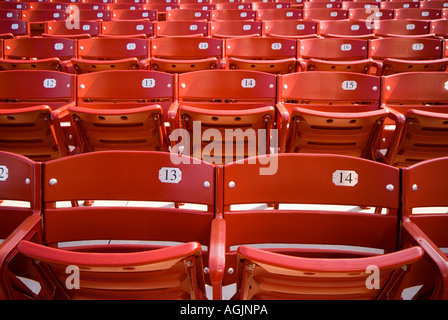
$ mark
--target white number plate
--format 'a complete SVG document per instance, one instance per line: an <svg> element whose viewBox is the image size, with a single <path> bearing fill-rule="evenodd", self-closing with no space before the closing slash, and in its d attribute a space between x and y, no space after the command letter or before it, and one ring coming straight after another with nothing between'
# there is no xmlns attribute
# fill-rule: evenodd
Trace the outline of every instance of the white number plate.
<svg viewBox="0 0 448 320"><path fill-rule="evenodd" d="M358 182L358 175L355 171L345 170L336 170L333 174L333 183L338 186L348 186L352 187L356 185Z"/></svg>
<svg viewBox="0 0 448 320"><path fill-rule="evenodd" d="M357 82L355 81L343 81L342 84L342 89L345 90L356 90L357 88Z"/></svg>
<svg viewBox="0 0 448 320"><path fill-rule="evenodd" d="M56 86L56 80L54 79L45 79L43 83L43 86L46 88L55 88Z"/></svg>
<svg viewBox="0 0 448 320"><path fill-rule="evenodd" d="M8 178L8 168L4 165L0 165L0 181L6 181Z"/></svg>
<svg viewBox="0 0 448 320"><path fill-rule="evenodd" d="M163 183L178 183L180 182L182 177L182 173L179 168L163 167L159 170L159 180Z"/></svg>
<svg viewBox="0 0 448 320"><path fill-rule="evenodd" d="M145 88L154 88L155 86L155 79L151 78L146 78L142 80L142 87Z"/></svg>
<svg viewBox="0 0 448 320"><path fill-rule="evenodd" d="M246 79L243 79L241 83L241 86L244 88L254 88L256 84L256 83L255 79L251 79L250 78Z"/></svg>

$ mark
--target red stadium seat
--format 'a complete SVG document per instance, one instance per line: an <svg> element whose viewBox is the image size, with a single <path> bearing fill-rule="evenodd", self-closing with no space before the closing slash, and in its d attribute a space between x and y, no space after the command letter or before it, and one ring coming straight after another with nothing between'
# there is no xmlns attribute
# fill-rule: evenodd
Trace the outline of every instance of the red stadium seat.
<svg viewBox="0 0 448 320"><path fill-rule="evenodd" d="M382 9L370 7L365 9L363 5L359 8L353 8L348 10L349 15L349 19L355 21L372 19L385 20L389 20L394 19L394 9ZM344 2L342 3L363 4L360 2Z"/></svg>
<svg viewBox="0 0 448 320"><path fill-rule="evenodd" d="M18 69L33 70L43 70L68 71L67 66L71 58L76 57L76 45L73 39L56 38L52 38L26 37L28 38L5 39L4 44L4 58L0 60L0 70L14 70Z"/></svg>
<svg viewBox="0 0 448 320"><path fill-rule="evenodd" d="M4 239L0 244L0 300L29 300L37 295L19 279L22 278L29 279L33 277L32 271L27 263L21 257L17 255L19 242L22 240L29 240L38 241L42 239L41 214L41 165L23 156L13 153L4 152L0 151L0 199L4 200L0 207L0 239ZM28 204L25 206L18 206L14 204L18 201Z"/></svg>
<svg viewBox="0 0 448 320"><path fill-rule="evenodd" d="M112 20L134 20L147 19L151 21L157 21L157 11L154 9L147 9L135 10L125 9L121 9L119 10L113 10L112 13Z"/></svg>
<svg viewBox="0 0 448 320"><path fill-rule="evenodd" d="M291 8L294 8L303 9L303 4L307 1L305 0L295 0L291 1Z"/></svg>
<svg viewBox="0 0 448 320"><path fill-rule="evenodd" d="M295 72L297 59L296 58L296 41L291 39L287 39L268 37L241 37L225 40L224 56L227 69L241 69L259 71L280 74Z"/></svg>
<svg viewBox="0 0 448 320"><path fill-rule="evenodd" d="M380 93L380 78L376 76L357 73L345 72L319 71L301 72L290 74L280 75L278 81L279 92L278 93L278 101L288 111L290 115L294 107L306 108L319 111L342 112L372 111L379 109Z"/></svg>
<svg viewBox="0 0 448 320"><path fill-rule="evenodd" d="M113 0L84 0L83 3L92 3L96 4L101 3L107 4L108 3L113 3Z"/></svg>
<svg viewBox="0 0 448 320"><path fill-rule="evenodd" d="M297 39L312 38L317 37L317 27L315 21L306 21L298 20L300 21L290 20L270 20L263 22L264 28L264 35L274 37L280 37L293 39Z"/></svg>
<svg viewBox="0 0 448 320"><path fill-rule="evenodd" d="M426 20L424 21L430 20L435 20L440 19L442 18L441 14L441 10L437 9L433 9L411 8L402 8L400 9L394 9L394 18L397 19Z"/></svg>
<svg viewBox="0 0 448 320"><path fill-rule="evenodd" d="M178 0L179 4L208 4L212 1L208 0Z"/></svg>
<svg viewBox="0 0 448 320"><path fill-rule="evenodd" d="M202 3L185 3L183 4L179 4L179 9L194 10L198 10L209 11L217 9L215 4L207 3L202 4Z"/></svg>
<svg viewBox="0 0 448 320"><path fill-rule="evenodd" d="M281 9L290 8L292 4L288 1L266 1L268 2L262 1L254 1L256 2L252 2L252 9L256 11L268 9Z"/></svg>
<svg viewBox="0 0 448 320"><path fill-rule="evenodd" d="M441 20L431 20L430 23L430 30L429 32L434 35L439 37L446 38L448 37L448 20L444 19L439 19Z"/></svg>
<svg viewBox="0 0 448 320"><path fill-rule="evenodd" d="M16 20L20 20L21 18L20 14L20 10L14 9L0 9L0 20L9 19Z"/></svg>
<svg viewBox="0 0 448 320"><path fill-rule="evenodd" d="M448 97L448 92L447 88L448 74L444 72L409 72L407 73L400 73L382 77L381 82L381 102L382 106L399 113L405 114L410 109L415 109L438 112L447 113Z"/></svg>
<svg viewBox="0 0 448 320"><path fill-rule="evenodd" d="M228 20L236 20L251 21L255 21L257 17L257 10L249 9L246 10L242 9L223 9L219 10L215 9L210 11L210 19L211 21Z"/></svg>
<svg viewBox="0 0 448 320"><path fill-rule="evenodd" d="M447 223L447 215L446 210L439 210L447 205L446 201L447 197L445 189L447 158L439 158L418 163L403 169L403 221L402 225L403 239L403 247L413 246L417 243L423 247L424 253L423 261L419 264L418 273L412 277L411 283L418 290L414 299L446 300L448 296L448 285L447 281L448 267L447 255L444 249L447 245L446 229Z"/></svg>
<svg viewBox="0 0 448 320"><path fill-rule="evenodd" d="M109 4L107 3L102 3L85 2L81 3L71 3L74 5L79 9L82 10L88 9L89 10L106 10L106 4Z"/></svg>
<svg viewBox="0 0 448 320"><path fill-rule="evenodd" d="M78 39L82 39L96 37L100 34L100 21L79 21L79 28L67 28L67 21L49 21L45 23L45 29L42 35L48 37L60 37Z"/></svg>
<svg viewBox="0 0 448 320"><path fill-rule="evenodd" d="M364 14L368 14L370 16L373 12L373 8L379 8L380 4L379 2L373 1L360 2L358 1L343 1L342 4L341 8L347 10L349 10L349 18L350 16L350 10L360 11L358 12L364 11ZM393 10L391 10L392 12L392 17L393 15ZM365 10L368 9L370 10Z"/></svg>
<svg viewBox="0 0 448 320"><path fill-rule="evenodd" d="M444 157L448 157L448 136L446 133L445 128L448 121L448 113L433 112L424 110L410 109L405 113L406 121L400 141L395 153L389 155L388 159L390 164L399 167L405 167L426 160ZM434 108L436 112L438 108Z"/></svg>
<svg viewBox="0 0 448 320"><path fill-rule="evenodd" d="M0 38L2 39L6 39L18 37L28 37L30 34L30 25L28 21L24 20L7 19L4 19L0 20Z"/></svg>
<svg viewBox="0 0 448 320"><path fill-rule="evenodd" d="M165 21L166 19L166 12L167 10L180 8L179 4L175 1L171 1L170 3L165 3L153 1L151 1L151 2L145 5L145 9L148 10L156 10L157 12L157 21Z"/></svg>
<svg viewBox="0 0 448 320"><path fill-rule="evenodd" d="M332 37L349 38L353 39L358 38L368 39L375 38L373 34L372 30L368 24L363 21L339 20L331 20L327 21L318 21L318 32L319 36L324 37Z"/></svg>
<svg viewBox="0 0 448 320"><path fill-rule="evenodd" d="M108 4L106 5L106 9L112 11L112 15L114 10L143 10L143 8L144 4L130 3L114 3L112 4Z"/></svg>
<svg viewBox="0 0 448 320"><path fill-rule="evenodd" d="M5 1L0 3L0 9L7 9L24 10L28 10L30 7L30 3L28 2L21 2L23 1L17 2L7 2Z"/></svg>
<svg viewBox="0 0 448 320"><path fill-rule="evenodd" d="M65 21L67 17L67 14L65 9L58 10L54 9L55 10L45 9L31 9L27 10L22 10L21 12L22 20L28 21L30 26L30 36L40 36L44 31L46 21Z"/></svg>
<svg viewBox="0 0 448 320"><path fill-rule="evenodd" d="M369 41L369 58L380 61L383 64L382 75L388 75L401 72L434 71L446 71L448 64L448 59L442 58L443 46L442 40L425 38L418 39L408 38L397 38L383 38Z"/></svg>
<svg viewBox="0 0 448 320"><path fill-rule="evenodd" d="M62 108L75 102L75 75L54 71L32 70L15 70L13 71L0 71L0 77L2 85L0 89L0 130L2 138L0 142L0 150L21 154L37 161L44 161L75 153L77 144L76 136L69 126L62 127L59 123L69 120L63 117L56 119L53 114Z"/></svg>
<svg viewBox="0 0 448 320"><path fill-rule="evenodd" d="M305 2L303 5L303 9L307 10L308 9L327 9L342 8L342 1L311 1L309 2Z"/></svg>
<svg viewBox="0 0 448 320"><path fill-rule="evenodd" d="M224 1L226 2L219 2L217 3L214 1L215 8L212 10L219 10L234 9L247 10L251 10L252 8L252 2L245 2L239 1L231 2L227 2L227 0Z"/></svg>
<svg viewBox="0 0 448 320"><path fill-rule="evenodd" d="M115 3L118 4L126 4L139 5L143 5L147 2L144 0L116 0Z"/></svg>
<svg viewBox="0 0 448 320"><path fill-rule="evenodd" d="M77 58L71 59L74 69L77 74L100 71L111 70L125 70L146 69L149 64L150 50L148 41L146 39L130 38L97 38L95 39L81 39L77 41L78 51Z"/></svg>
<svg viewBox="0 0 448 320"><path fill-rule="evenodd" d="M141 70L141 71L120 70L90 73L78 76L78 94L76 106L67 107L80 138L81 152L114 150L168 151L168 147L164 119L164 111L173 100L174 80L173 75L154 71Z"/></svg>
<svg viewBox="0 0 448 320"><path fill-rule="evenodd" d="M209 10L203 10L197 9L199 10L191 9L182 9L179 8L175 9L171 9L166 11L166 20L169 21L173 20L177 20L202 21L209 21L211 15Z"/></svg>
<svg viewBox="0 0 448 320"><path fill-rule="evenodd" d="M421 1L419 5L419 8L424 9L440 9L447 8L448 6L448 2L447 2L444 0L438 0L436 1Z"/></svg>
<svg viewBox="0 0 448 320"><path fill-rule="evenodd" d="M391 165L405 167L425 160L448 155L446 146L448 143L445 127L448 120L447 117L448 112L447 75L445 72L408 72L382 77L382 107L396 113L400 113L406 117L406 122L401 135L400 142L395 151L390 153L387 160Z"/></svg>
<svg viewBox="0 0 448 320"><path fill-rule="evenodd" d="M44 222L44 244L23 240L19 245L20 252L38 263L32 264L40 278L43 299L139 299L156 300L185 299L206 300L204 268L207 264L209 252L214 246L210 244L212 223L214 216L214 166L204 163L193 165L181 163L173 164L170 153L134 152L95 152L66 158L60 161L45 163L44 184L44 199L47 210ZM67 200L74 201L86 197L105 200L154 201L197 203L206 206L204 211L191 209L129 206L118 207L104 206L56 207L54 203ZM72 271L75 265L79 274L79 287L67 284ZM112 241L108 244L89 244L84 241L108 239ZM120 166L123 174L111 175ZM175 183L167 183L176 178L176 173L181 174ZM165 241L178 242L171 246ZM207 246L208 250L202 249L201 245ZM86 186L79 189L79 183ZM142 164L147 168L142 171Z"/></svg>
<svg viewBox="0 0 448 320"><path fill-rule="evenodd" d="M397 9L406 8L418 8L419 6L419 1L382 1L379 3L381 9L393 9L393 10Z"/></svg>
<svg viewBox="0 0 448 320"><path fill-rule="evenodd" d="M373 23L373 32L375 36L380 37L416 37L420 38L425 37L434 37L434 35L429 33L429 22L422 20L394 20L379 20Z"/></svg>
<svg viewBox="0 0 448 320"><path fill-rule="evenodd" d="M111 20L112 16L111 11L106 9L107 10L103 10L97 9L99 10L89 9L80 9L79 11L79 15L75 16L81 21L88 20L86 21L93 20L107 21Z"/></svg>
<svg viewBox="0 0 448 320"><path fill-rule="evenodd" d="M175 76L164 72L151 71L147 70L109 70L97 74L93 73L85 74L77 76L78 84L76 106L95 109L124 109L132 107L138 107L157 104L161 106L165 117L167 116L169 108L176 98L174 89L175 85ZM128 83L119 79L128 79Z"/></svg>
<svg viewBox="0 0 448 320"><path fill-rule="evenodd" d="M380 152L380 145L383 127L388 114L386 110L382 110L350 112L327 112L317 111L306 108L294 107L292 110L288 136L286 142L285 152L295 153L338 154L375 160Z"/></svg>
<svg viewBox="0 0 448 320"><path fill-rule="evenodd" d="M254 71L242 70L206 70L179 74L178 83L178 100L171 107L169 111L170 125L172 129L180 129L171 133L170 138L173 152L180 152L215 164L227 163L236 159L262 153L270 153L270 148L278 149L276 142L272 143L270 138L275 121L278 129L286 125L281 121L287 120L287 115L283 115L276 110L276 76L272 74ZM183 141L178 142L181 136Z"/></svg>
<svg viewBox="0 0 448 320"><path fill-rule="evenodd" d="M304 9L303 12L303 19L306 20L316 21L323 20L341 20L348 19L348 11L344 9L334 8L336 9L329 9L326 8L322 9Z"/></svg>
<svg viewBox="0 0 448 320"><path fill-rule="evenodd" d="M300 67L302 71L340 71L362 73L377 75L381 75L382 64L374 61L368 57L368 40L344 38L315 38L313 39L303 39L298 41L298 56L300 63Z"/></svg>
<svg viewBox="0 0 448 320"><path fill-rule="evenodd" d="M46 10L50 11L55 10L66 10L69 5L69 3L54 2L29 2L29 9L32 10Z"/></svg>
<svg viewBox="0 0 448 320"><path fill-rule="evenodd" d="M301 20L303 16L302 14L302 10L301 9L291 8L285 8L283 9L267 9L257 10L257 21L281 20Z"/></svg>
<svg viewBox="0 0 448 320"><path fill-rule="evenodd" d="M248 36L261 37L263 32L262 27L262 22L258 21L250 21L230 20L224 21L210 21L210 36L221 39L225 39L237 37L246 37Z"/></svg>
<svg viewBox="0 0 448 320"><path fill-rule="evenodd" d="M407 280L412 276L414 264L422 258L424 252L419 245L397 251L398 241L400 188L399 169L363 159L333 155L319 155L281 154L276 157L276 171L262 175L260 170L272 166L273 156L262 156L226 165L223 169L223 218L217 218L216 224L220 224L220 236L226 258L220 264L235 272L223 272L223 285L236 283L235 300L290 299L400 299ZM388 209L386 214L376 214L364 212L337 211L334 207L317 209L310 207L293 208L293 204L312 205L317 203L334 205L367 206ZM272 210L264 210L258 206L252 210L242 210L235 205L269 203L280 204ZM378 272L375 287L371 281L372 267Z"/></svg>
<svg viewBox="0 0 448 320"><path fill-rule="evenodd" d="M163 37L151 40L151 69L153 70L174 73L180 73L208 69L221 69L221 64L223 47L222 40L208 37Z"/></svg>
<svg viewBox="0 0 448 320"><path fill-rule="evenodd" d="M131 38L131 37L147 39L148 38L152 38L154 35L154 23L148 20L112 20L110 21L105 21L101 23L102 28L101 32L100 37L122 37Z"/></svg>
<svg viewBox="0 0 448 320"><path fill-rule="evenodd" d="M183 36L195 36L193 37L201 36L199 37L207 36L209 32L209 27L207 21L180 21L173 20L169 21L157 21L156 28L155 37Z"/></svg>

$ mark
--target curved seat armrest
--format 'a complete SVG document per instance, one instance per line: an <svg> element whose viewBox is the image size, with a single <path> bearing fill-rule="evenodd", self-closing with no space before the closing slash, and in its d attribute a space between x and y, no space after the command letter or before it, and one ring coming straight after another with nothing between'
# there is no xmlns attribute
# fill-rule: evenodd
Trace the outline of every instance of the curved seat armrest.
<svg viewBox="0 0 448 320"><path fill-rule="evenodd" d="M405 116L402 114L398 112L391 109L385 108L389 111L388 118L395 122L395 127L390 144L385 157L384 161L388 164L392 164L397 151L398 151L400 140L402 133L406 120Z"/></svg>
<svg viewBox="0 0 448 320"><path fill-rule="evenodd" d="M178 101L174 101L171 105L168 111L168 119L170 126L171 131L179 127L179 114L178 112L179 108L180 105Z"/></svg>
<svg viewBox="0 0 448 320"><path fill-rule="evenodd" d="M73 154L77 152L79 148L79 141L78 136L76 132L72 126L65 126L61 124L64 122L71 122L70 115L68 111L68 106L74 106L74 102L59 108L52 111L51 118L53 124L56 137L59 143L63 143L64 145L60 147L62 155L65 156ZM74 146L76 148L70 151L70 146Z"/></svg>
<svg viewBox="0 0 448 320"><path fill-rule="evenodd" d="M212 285L213 291L213 299L218 300L222 300L222 283L225 269L225 265L226 259L225 260L226 246L226 224L224 219L220 218L217 218L212 221L211 233L210 246L209 265L210 277Z"/></svg>
<svg viewBox="0 0 448 320"><path fill-rule="evenodd" d="M286 145L287 141L286 141L288 134L287 135L288 125L287 127L289 120L290 116L289 113L286 108L282 103L278 103L276 104L277 112L277 125L279 140L279 152L282 153L286 152Z"/></svg>
<svg viewBox="0 0 448 320"><path fill-rule="evenodd" d="M42 241L42 220L40 214L33 214L24 221L4 240L0 246L0 269L6 269L9 263L13 257L17 254L20 241L25 240L30 240L34 235L38 234L40 238L39 241Z"/></svg>

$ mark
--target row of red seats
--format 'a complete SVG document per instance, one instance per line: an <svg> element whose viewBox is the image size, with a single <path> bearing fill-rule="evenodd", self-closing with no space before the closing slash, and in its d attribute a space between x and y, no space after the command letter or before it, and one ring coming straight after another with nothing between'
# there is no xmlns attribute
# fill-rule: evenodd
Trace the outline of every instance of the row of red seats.
<svg viewBox="0 0 448 320"><path fill-rule="evenodd" d="M322 1L304 3L304 8L291 8L290 2L230 3L224 3L215 5L205 4L184 4L148 5L115 3L111 4L103 3L78 3L75 8L80 10L78 16L80 20L99 19L104 21L130 19L148 19L152 21L161 20L256 20L260 21L275 20L295 20L299 19L314 20L330 20L349 19L354 20L365 19L374 17L380 20L387 19L412 19L431 20L445 18L447 9L444 2L432 1L425 1L420 5L416 2L405 3L397 2L373 2L369 3L357 2L331 2ZM22 20L39 23L50 20L65 20L69 14L74 14L74 10L67 10L69 3L40 2L34 3L16 3L2 2L0 6L0 18Z"/></svg>
<svg viewBox="0 0 448 320"><path fill-rule="evenodd" d="M447 273L448 263L446 254L440 249L447 246L446 227L447 214L415 214L414 208L448 205L446 187L448 158L426 161L405 169L400 169L363 159L337 155L282 154L275 156L277 169L269 174L259 174L275 158L271 155L216 167L205 162L195 163L191 158L178 156L175 163L170 154L158 152L111 151L91 153L40 163L15 154L0 152L0 199L26 201L29 208L0 205L0 237L7 238L0 245L0 299L207 299L206 286L211 286L214 293L207 298L222 299L223 287L236 283L235 299L382 299L399 300L405 289L417 288L414 299L448 299ZM60 201L77 201L85 198L104 200L159 201L185 204L172 207L130 206L57 206ZM282 204L317 204L375 207L376 213L300 208L283 210ZM233 205L270 203L272 210L243 210ZM24 279L37 281L41 287L35 291L24 285ZM205 206L203 211L186 208L188 202ZM104 240L88 245L85 241ZM261 249L252 244L264 244Z"/></svg>
<svg viewBox="0 0 448 320"><path fill-rule="evenodd" d="M403 167L420 161L447 155L447 137L445 127L447 122L448 72L411 72L381 77L354 73L317 71L276 75L262 72L239 70L207 70L175 74L144 70L128 71L104 71L79 75L50 71L0 71L1 127L0 149L22 154L38 160L47 160L77 153L115 149L181 152L214 163L227 163L236 159L270 152L311 153L333 153L361 157ZM235 133L237 128L243 130L242 136Z"/></svg>
<svg viewBox="0 0 448 320"><path fill-rule="evenodd" d="M226 39L218 39L206 37L165 37L153 39L122 38L68 39L62 38L28 37L24 38L0 40L0 70L53 70L79 74L104 70L147 69L172 73L180 73L208 69L242 69L282 74L300 71L343 71L379 75L388 75L396 73L414 71L446 71L448 62L447 40L424 38L420 39L395 37L374 39L315 38L297 40L273 37L241 37ZM321 24L322 28L329 25Z"/></svg>
<svg viewBox="0 0 448 320"><path fill-rule="evenodd" d="M211 5L203 5L197 8L192 5L167 6L160 8L154 6L111 4L101 6L93 4L83 4L84 6L71 5L70 9L67 4L52 3L39 3L35 5L31 4L29 10L5 9L1 12L2 17L26 20L30 22L40 22L54 20L66 20L70 14L79 15L79 20L91 20L100 19L104 21L120 19L123 11L130 10L138 11L133 16L141 19L146 17L137 14L142 11L148 13L147 19L156 20L155 12L166 12L165 20L257 20L290 19L325 20L356 19L361 16L374 13L373 9L367 11L364 4L358 8L352 8L344 9L342 5L332 2L312 2L304 5L304 9L290 8L290 2L275 2L254 4L250 6L246 4L247 8L242 5L234 6L237 8L221 9ZM409 8L400 7L395 3L385 2L378 5L379 19L411 19L430 20L446 18L448 8L421 8L417 7ZM286 15L275 14L268 12L276 9L286 11ZM375 8L370 3L367 8ZM92 9L81 9L85 7L92 7ZM80 8L78 12L71 10ZM362 15L360 9L364 11L365 15Z"/></svg>
<svg viewBox="0 0 448 320"><path fill-rule="evenodd" d="M47 36L71 38L88 38L102 36L125 36L150 38L155 37L180 36L208 36L216 38L228 38L242 36L273 36L294 39L317 37L322 33L320 25L327 25L331 27L324 36L335 36L357 38L394 37L416 37L443 38L447 37L448 24L446 19L441 19L428 21L422 20L411 20L401 19L379 20L373 24L372 21L357 20L353 21L341 20L325 21L303 20L278 20L256 21L227 20L219 21L202 21L174 20L153 22L149 20L145 21L115 20L101 22L101 21L84 20L79 22L79 28L67 28L67 21L49 21L38 23L39 31L34 33L30 31L30 22L23 20L2 19L0 23L0 38L8 38L34 36ZM333 28L338 29L333 32Z"/></svg>
<svg viewBox="0 0 448 320"><path fill-rule="evenodd" d="M339 7L339 4L357 3L371 4L376 5L381 5L381 3L401 3L404 7L443 8L447 6L443 4L447 1L445 0L435 0L431 1L425 0L391 0L387 1L383 0L347 0L349 1L341 0L334 1L328 0L300 0L290 1L268 0L253 0L249 1L239 0L83 0L60 0L56 1L44 0L39 1L35 0L25 0L21 1L12 1L22 6L17 9L28 9L28 3L47 3L51 2L75 4L85 3L90 4L111 4L136 5L136 6L148 4L180 5L182 4L207 5L211 4L216 6L224 4L225 5L230 4L232 8L234 4L245 4L249 3L258 5L264 3L289 2L291 7L303 7L309 3L322 2L333 2L335 6L333 7ZM0 3L9 2L11 1L3 0ZM7 8L16 8L11 5ZM90 8L88 5L86 8Z"/></svg>

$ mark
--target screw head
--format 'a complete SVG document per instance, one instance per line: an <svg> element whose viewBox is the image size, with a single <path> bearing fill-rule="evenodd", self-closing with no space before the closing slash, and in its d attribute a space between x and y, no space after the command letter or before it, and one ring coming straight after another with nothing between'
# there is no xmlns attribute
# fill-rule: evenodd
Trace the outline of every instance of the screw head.
<svg viewBox="0 0 448 320"><path fill-rule="evenodd" d="M394 186L392 184L388 184L386 187L387 191L391 191L390 192L394 191Z"/></svg>
<svg viewBox="0 0 448 320"><path fill-rule="evenodd" d="M31 180L28 178L25 179L25 184L28 185L31 183Z"/></svg>
<svg viewBox="0 0 448 320"><path fill-rule="evenodd" d="M413 184L412 188L412 192L413 190L414 192L418 190L418 188L417 184Z"/></svg>
<svg viewBox="0 0 448 320"><path fill-rule="evenodd" d="M229 187L230 188L234 188L235 187L235 183L236 182L232 181L231 182L230 181L228 185Z"/></svg>
<svg viewBox="0 0 448 320"><path fill-rule="evenodd" d="M207 188L211 187L210 186L210 182L209 181L205 181L204 183L204 187Z"/></svg>
<svg viewBox="0 0 448 320"><path fill-rule="evenodd" d="M57 184L57 179L53 178L49 180L49 183L52 187L53 186Z"/></svg>

